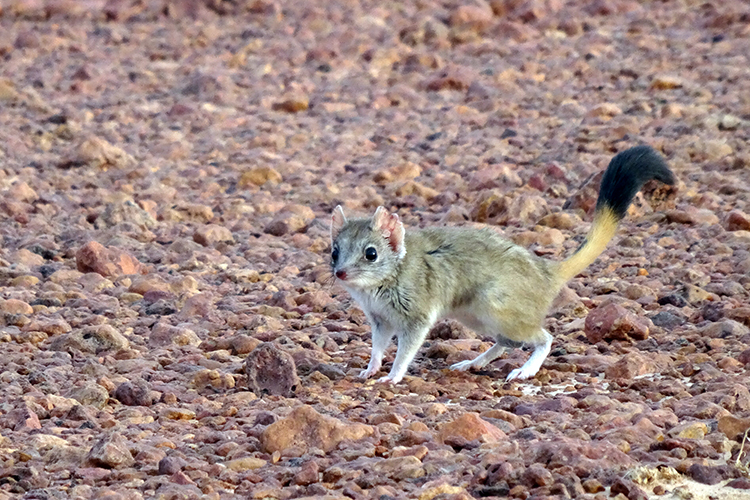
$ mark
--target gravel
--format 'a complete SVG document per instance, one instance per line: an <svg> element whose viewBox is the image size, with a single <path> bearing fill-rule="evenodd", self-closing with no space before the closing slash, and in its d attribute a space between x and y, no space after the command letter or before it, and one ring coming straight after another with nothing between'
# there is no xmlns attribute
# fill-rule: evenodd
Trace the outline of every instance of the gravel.
<svg viewBox="0 0 750 500"><path fill-rule="evenodd" d="M503 497L642 498L653 493L685 495L685 480L747 490L747 454L736 465L743 435L750 425L750 149L750 81L747 77L750 6L739 0L704 4L616 0L447 2L319 2L259 0L7 0L0 11L0 500L15 498L437 498ZM562 291L545 325L555 336L551 354L533 381L504 383L529 353L514 348L479 373L456 373L447 367L487 349L491 343L453 321L437 325L402 383L393 387L356 379L369 358L369 325L350 297L331 281L328 265L330 211L340 203L348 213L368 214L383 203L411 227L487 224L546 259L562 259L578 246L589 227L599 174L616 152L646 142L664 154L679 180L675 190L646 185L607 251Z"/></svg>

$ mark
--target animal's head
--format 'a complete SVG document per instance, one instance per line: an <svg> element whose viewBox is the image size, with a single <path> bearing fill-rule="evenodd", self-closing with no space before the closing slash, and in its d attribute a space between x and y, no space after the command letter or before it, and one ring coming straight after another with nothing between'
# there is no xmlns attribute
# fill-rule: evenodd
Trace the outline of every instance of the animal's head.
<svg viewBox="0 0 750 500"><path fill-rule="evenodd" d="M382 281L393 274L406 253L404 238L404 227L397 214L391 214L383 206L379 207L371 218L347 220L340 205L333 210L331 225L331 264L333 275L346 286L359 289L376 288Z"/></svg>

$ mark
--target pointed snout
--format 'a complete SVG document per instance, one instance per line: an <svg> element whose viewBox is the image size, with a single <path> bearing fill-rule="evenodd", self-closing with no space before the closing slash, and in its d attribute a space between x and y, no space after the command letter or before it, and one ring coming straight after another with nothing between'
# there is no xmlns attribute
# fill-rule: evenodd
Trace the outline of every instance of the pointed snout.
<svg viewBox="0 0 750 500"><path fill-rule="evenodd" d="M342 281L347 279L347 275L346 271L342 270L338 270L335 272L335 276Z"/></svg>

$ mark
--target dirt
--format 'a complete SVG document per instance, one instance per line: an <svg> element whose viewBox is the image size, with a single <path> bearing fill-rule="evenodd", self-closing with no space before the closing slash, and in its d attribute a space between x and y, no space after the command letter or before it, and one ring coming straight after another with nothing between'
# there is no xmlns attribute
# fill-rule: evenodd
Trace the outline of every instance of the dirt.
<svg viewBox="0 0 750 500"><path fill-rule="evenodd" d="M332 498L371 499L566 498L747 498L747 444L741 453L742 434L750 424L750 77L750 8L746 2L575 0L400 2L227 0L4 0L0 10L0 498ZM354 301L330 279L329 214L340 203L348 213L371 214L379 204L396 211L409 227L488 224L543 257L560 260L577 248L591 223L595 179L615 153L644 142L663 154L679 180L674 191L650 185L637 200L605 254L561 291L545 326L555 337L552 352L533 381L505 383L506 374L523 363L529 352L513 348L481 372L455 373L447 366L487 350L492 343L454 322L438 324L402 383L392 386L357 379L369 358L370 328ZM590 329L585 318L597 309L612 324L636 324L637 336ZM387 373L396 349L390 348L382 374ZM645 468L652 479L632 476Z"/></svg>

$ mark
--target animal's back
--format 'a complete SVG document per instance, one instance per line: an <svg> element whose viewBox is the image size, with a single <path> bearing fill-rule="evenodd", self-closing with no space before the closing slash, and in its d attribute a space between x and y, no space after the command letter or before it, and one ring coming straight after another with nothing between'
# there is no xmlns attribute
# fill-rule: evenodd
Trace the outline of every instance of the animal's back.
<svg viewBox="0 0 750 500"><path fill-rule="evenodd" d="M406 238L407 253L403 263L400 277L404 282L419 283L420 290L413 290L429 304L439 304L441 308L440 314L448 314L453 310L470 309L483 300L502 301L515 301L534 308L539 307L539 317L543 316L549 304L549 291L551 287L558 286L549 270L549 263L507 240L489 228L430 228L407 233ZM537 316L534 311L530 311L531 316Z"/></svg>

